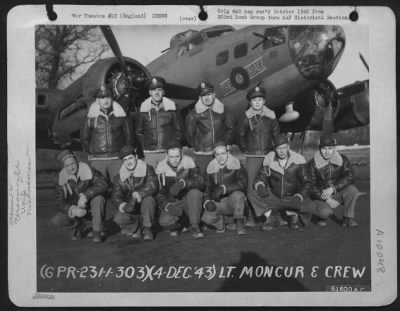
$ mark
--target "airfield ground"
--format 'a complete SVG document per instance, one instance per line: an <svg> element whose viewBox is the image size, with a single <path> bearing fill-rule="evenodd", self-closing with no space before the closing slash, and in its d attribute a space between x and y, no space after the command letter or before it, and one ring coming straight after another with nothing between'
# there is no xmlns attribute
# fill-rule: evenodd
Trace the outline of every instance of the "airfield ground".
<svg viewBox="0 0 400 311"><path fill-rule="evenodd" d="M168 232L158 232L154 241L148 242L130 240L118 233L110 237L103 244L93 244L89 238L78 241L71 241L72 229L54 227L50 220L56 212L53 188L49 187L49 173L37 173L37 283L39 292L210 292L231 291L236 292L324 291L337 289L341 286L348 286L360 290L369 290L371 281L370 248L370 181L369 148L353 150L344 150L352 162L357 176L356 184L363 194L357 204L357 220L360 227L352 229L341 228L342 207L338 208L334 217L328 220L328 227L320 228L314 223L295 232L286 227L267 232L260 231L261 219L257 223L256 228L250 228L246 236L237 236L234 231L219 234L208 228L205 239L195 240L190 233L184 233L175 238L169 237ZM112 216L113 211L107 210L107 218ZM311 152L305 152L306 157L310 158Z"/></svg>

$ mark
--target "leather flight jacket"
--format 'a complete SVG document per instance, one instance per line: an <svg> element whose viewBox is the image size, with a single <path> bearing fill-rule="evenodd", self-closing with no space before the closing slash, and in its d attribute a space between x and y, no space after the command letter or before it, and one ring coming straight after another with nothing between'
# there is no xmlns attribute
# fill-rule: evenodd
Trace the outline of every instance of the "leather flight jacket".
<svg viewBox="0 0 400 311"><path fill-rule="evenodd" d="M290 149L286 164L283 168L279 163L278 159L274 151L268 153L263 162L263 164L258 173L254 183L254 189L260 186L264 186L270 189L271 192L282 199L291 199L295 194L299 194L304 198L309 197L310 183L307 171L306 162L303 156L291 150Z"/></svg>
<svg viewBox="0 0 400 311"><path fill-rule="evenodd" d="M213 144L222 140L227 145L232 143L234 122L232 114L227 111L222 103L216 98L211 108L204 105L200 100L196 103L194 108L190 111L185 120L186 130L186 139L189 145L194 149L195 153L202 153L211 154Z"/></svg>
<svg viewBox="0 0 400 311"><path fill-rule="evenodd" d="M90 106L87 117L81 132L81 143L84 151L88 153L90 158L117 158L120 150L124 145L133 145L133 132L131 123L123 109L118 103L113 102L113 108L108 115L101 111L99 105L95 102Z"/></svg>
<svg viewBox="0 0 400 311"><path fill-rule="evenodd" d="M337 193L349 185L354 183L354 173L350 162L346 156L342 155L335 151L330 160L324 160L318 150L308 164L309 168L310 179L312 184L311 198L320 199L323 190L332 186Z"/></svg>
<svg viewBox="0 0 400 311"><path fill-rule="evenodd" d="M141 104L140 111L136 125L136 135L139 141L142 145L144 151L163 152L168 148L168 145L173 138L180 142L182 138L182 125L180 119L179 121L174 101L164 97L159 109L155 109L150 97Z"/></svg>
<svg viewBox="0 0 400 311"><path fill-rule="evenodd" d="M241 121L239 133L240 138L239 141L239 147L247 156L262 156L273 150L272 142L274 137L278 135L280 131L279 124L273 111L265 107L261 113L256 113L251 108L246 111L245 117Z"/></svg>
<svg viewBox="0 0 400 311"><path fill-rule="evenodd" d="M184 155L182 158L180 163L177 168L173 168L168 162L166 158L157 164L156 172L160 186L160 190L157 196L157 201L160 209L164 209L167 204L180 201L187 193L189 191L193 189L197 189L203 192L205 189L205 183L204 178L201 173L199 167L196 166L195 163L191 157ZM185 187L180 193L178 197L175 197L170 194L170 188L178 181L183 180Z"/></svg>
<svg viewBox="0 0 400 311"><path fill-rule="evenodd" d="M158 189L158 183L154 168L138 158L136 168L132 171L127 170L122 164L119 174L114 177L112 199L114 206L118 209L122 203L132 204L134 208L135 202L132 195L136 191L140 196L141 200L148 196L156 196Z"/></svg>
<svg viewBox="0 0 400 311"><path fill-rule="evenodd" d="M227 197L232 193L236 191L240 191L245 193L247 188L247 172L238 159L229 154L227 162L224 167L221 168L216 159L213 159L209 164L206 171L206 182L205 201L209 200L213 200L216 191L220 191L220 187L224 188L224 192L220 198Z"/></svg>
<svg viewBox="0 0 400 311"><path fill-rule="evenodd" d="M70 175L64 167L59 173L56 190L57 193L56 198L62 212L67 212L71 205L77 205L81 193L84 194L88 202L96 196L103 194L107 191L107 182L101 173L83 162L78 162L78 171L76 175Z"/></svg>

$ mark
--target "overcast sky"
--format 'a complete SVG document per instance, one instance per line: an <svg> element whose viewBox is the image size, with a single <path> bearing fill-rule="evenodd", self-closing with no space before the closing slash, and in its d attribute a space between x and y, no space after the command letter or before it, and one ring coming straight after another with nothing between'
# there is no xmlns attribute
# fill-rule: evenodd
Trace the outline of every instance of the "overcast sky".
<svg viewBox="0 0 400 311"><path fill-rule="evenodd" d="M111 26L116 37L123 55L133 58L145 65L161 55L161 51L169 47L170 38L177 33L190 29L199 30L206 27L204 25L200 27L194 26ZM341 59L333 74L328 78L334 83L336 87L340 87L358 80L368 79L368 73L361 61L359 57L359 52L361 52L368 63L369 57L369 43L368 26L355 24L342 25L346 38L346 45L345 50Z"/></svg>

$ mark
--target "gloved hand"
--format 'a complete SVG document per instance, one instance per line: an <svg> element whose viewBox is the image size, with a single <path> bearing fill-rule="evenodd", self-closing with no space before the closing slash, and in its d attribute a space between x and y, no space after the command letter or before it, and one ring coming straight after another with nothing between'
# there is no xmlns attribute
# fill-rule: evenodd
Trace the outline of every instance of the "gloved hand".
<svg viewBox="0 0 400 311"><path fill-rule="evenodd" d="M321 198L322 200L326 200L331 197L335 190L333 187L329 187L327 188L322 191Z"/></svg>
<svg viewBox="0 0 400 311"><path fill-rule="evenodd" d="M180 201L176 201L178 202L171 202L167 203L167 204L164 209L167 213L173 216L178 216L178 217L182 215L182 202Z"/></svg>
<svg viewBox="0 0 400 311"><path fill-rule="evenodd" d="M132 200L128 203L123 206L123 208L124 212L129 213L133 212L134 208L136 204L136 198L132 198Z"/></svg>
<svg viewBox="0 0 400 311"><path fill-rule="evenodd" d="M80 218L85 216L87 212L86 209L84 209L80 208L75 205L73 205L69 208L68 213L68 214L70 218L74 218L75 217Z"/></svg>
<svg viewBox="0 0 400 311"><path fill-rule="evenodd" d="M261 185L257 187L256 191L258 195L262 198L267 197L269 196L269 192L267 188L264 186Z"/></svg>
<svg viewBox="0 0 400 311"><path fill-rule="evenodd" d="M216 201L220 201L220 199L224 193L225 191L225 189L222 185L220 186L212 192L211 196L212 200Z"/></svg>
<svg viewBox="0 0 400 311"><path fill-rule="evenodd" d="M77 204L77 208L78 207L82 209L85 208L87 201L88 201L85 195L86 194L80 193L79 195L79 199Z"/></svg>
<svg viewBox="0 0 400 311"><path fill-rule="evenodd" d="M132 194L132 198L135 199L139 204L142 200L142 199L139 193L137 192L133 192Z"/></svg>
<svg viewBox="0 0 400 311"><path fill-rule="evenodd" d="M179 194L181 190L183 190L185 188L185 184L184 180L180 179L182 180L180 180L172 185L169 191L170 193L173 197L178 197Z"/></svg>
<svg viewBox="0 0 400 311"><path fill-rule="evenodd" d="M209 212L213 212L216 211L217 207L214 201L208 200L210 201L207 201L205 205L205 209Z"/></svg>
<svg viewBox="0 0 400 311"><path fill-rule="evenodd" d="M333 209L337 208L340 204L339 202L332 198L330 196L326 201L327 204Z"/></svg>

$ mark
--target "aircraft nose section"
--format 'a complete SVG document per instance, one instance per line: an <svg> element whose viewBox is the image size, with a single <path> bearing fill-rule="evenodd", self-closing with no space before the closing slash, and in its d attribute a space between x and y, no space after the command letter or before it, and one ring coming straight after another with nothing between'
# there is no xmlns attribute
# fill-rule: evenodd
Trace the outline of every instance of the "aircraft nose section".
<svg viewBox="0 0 400 311"><path fill-rule="evenodd" d="M343 29L339 26L325 26L314 25L310 26L293 26L289 27L289 34L288 34L290 54L294 63L300 72L305 78L315 80L326 79L334 70L343 52L345 44L345 35Z"/></svg>

